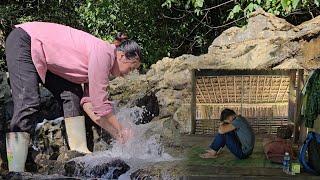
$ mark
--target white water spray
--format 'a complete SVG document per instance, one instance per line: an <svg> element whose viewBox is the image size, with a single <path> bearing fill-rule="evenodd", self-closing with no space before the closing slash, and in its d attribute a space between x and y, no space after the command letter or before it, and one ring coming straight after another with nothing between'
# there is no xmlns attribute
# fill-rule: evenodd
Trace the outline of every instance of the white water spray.
<svg viewBox="0 0 320 180"><path fill-rule="evenodd" d="M128 179L131 173L139 169L147 166L154 163L164 161L172 161L177 160L165 152L163 147L160 141L160 134L152 134L148 136L147 130L148 131L152 130L153 127L149 124L145 124L135 125L135 122L139 120L144 110L138 107L132 108L123 108L116 112L116 116L122 125L126 128L130 128L133 133L133 137L128 140L125 144L115 141L111 149L106 151L97 152L79 158L80 161L86 164L87 168L92 168L97 165L107 162L113 159L120 159L126 162L130 166L130 170L125 174L120 176L119 179ZM112 175L110 171L103 177L111 177Z"/></svg>

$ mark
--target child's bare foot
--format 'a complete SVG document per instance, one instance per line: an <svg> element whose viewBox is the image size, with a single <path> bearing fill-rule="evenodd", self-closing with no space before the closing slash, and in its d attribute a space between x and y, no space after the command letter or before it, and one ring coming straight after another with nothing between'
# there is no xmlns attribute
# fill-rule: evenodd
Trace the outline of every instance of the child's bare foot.
<svg viewBox="0 0 320 180"><path fill-rule="evenodd" d="M202 158L207 158L205 159L210 158L217 158L218 156L216 152L217 151L211 150L207 150L206 153L198 155Z"/></svg>
<svg viewBox="0 0 320 180"><path fill-rule="evenodd" d="M217 155L222 154L223 150L223 148L222 148L217 152L216 153ZM213 150L209 149L204 151L208 152L212 152L213 154Z"/></svg>
<svg viewBox="0 0 320 180"><path fill-rule="evenodd" d="M218 157L218 155L214 155L210 153L206 153L198 155L202 158L207 159L212 158L213 159Z"/></svg>

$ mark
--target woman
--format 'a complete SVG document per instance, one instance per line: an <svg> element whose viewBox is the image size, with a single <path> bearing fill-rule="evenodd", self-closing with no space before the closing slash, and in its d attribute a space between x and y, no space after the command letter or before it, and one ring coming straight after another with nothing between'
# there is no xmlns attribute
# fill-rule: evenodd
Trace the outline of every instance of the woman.
<svg viewBox="0 0 320 180"><path fill-rule="evenodd" d="M7 151L9 167L9 171L19 172L24 171L24 165L27 153L27 147L34 130L39 111L40 98L39 93L39 83L42 83L55 97L62 106L64 115L68 142L70 149L85 153L90 153L87 147L84 122L84 118L81 114L81 106L93 121L106 130L116 139L125 142L129 135L119 122L112 112L112 103L108 99L107 87L109 75L118 76L123 76L140 66L141 52L140 46L134 40L127 40L123 35L117 38L118 42L114 44L110 44L87 33L70 27L54 23L38 22L23 23L25 24L16 25L14 30L10 33L6 41L6 59L9 73L14 105L14 112L13 117L10 123L10 131L7 135ZM85 84L83 92L81 84Z"/></svg>

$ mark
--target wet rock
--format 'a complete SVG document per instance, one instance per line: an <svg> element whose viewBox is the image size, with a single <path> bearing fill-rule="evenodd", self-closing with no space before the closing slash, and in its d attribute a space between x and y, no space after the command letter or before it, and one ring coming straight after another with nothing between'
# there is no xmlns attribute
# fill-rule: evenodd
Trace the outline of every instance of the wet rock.
<svg viewBox="0 0 320 180"><path fill-rule="evenodd" d="M83 153L81 153L77 151L64 151L66 152L62 152L57 159L58 162L65 162L77 157L80 157L86 155Z"/></svg>
<svg viewBox="0 0 320 180"><path fill-rule="evenodd" d="M33 155L31 159L37 164L38 172L50 174L54 174L64 172L64 166L65 162L73 158L85 155L76 151L69 151L68 148L66 135L64 123L63 118L59 118L54 120L49 121L45 121L39 124L38 125L38 129L34 137L33 144L34 150L28 153ZM109 134L96 125L95 125L89 120L88 124L86 124L87 134L88 147L92 152L92 150L97 151L107 150L110 146L110 140L111 138Z"/></svg>
<svg viewBox="0 0 320 180"><path fill-rule="evenodd" d="M144 110L141 116L136 123L137 125L140 124L144 124L148 123L155 117L159 115L159 105L158 100L154 92L150 92L152 93L146 95L142 98L138 99L136 103L136 106L143 108Z"/></svg>
<svg viewBox="0 0 320 180"><path fill-rule="evenodd" d="M86 123L87 145L89 150L93 152L98 151L104 151L110 148L111 146L112 138L110 134L105 130L103 129L88 118L86 118Z"/></svg>
<svg viewBox="0 0 320 180"><path fill-rule="evenodd" d="M185 104L187 105L182 105L178 108L173 117L173 121L174 120L178 123L180 128L179 127L180 133L186 133L191 132L191 123L190 119L191 115L191 111L190 104Z"/></svg>
<svg viewBox="0 0 320 180"><path fill-rule="evenodd" d="M68 177L61 175L58 174L50 175L35 174L27 172L18 172L20 173L14 172L10 172L5 174L4 173L1 177L0 175L0 179L9 180L46 180L50 179L55 180L78 180L81 178L72 177Z"/></svg>
<svg viewBox="0 0 320 180"><path fill-rule="evenodd" d="M75 151L71 151L65 150L67 151L61 152L56 161L48 161L48 166L49 164L48 174L55 174L60 173L58 174L63 174L63 173L65 169L64 167L66 163L67 162L72 159L78 157L84 156L86 154Z"/></svg>
<svg viewBox="0 0 320 180"><path fill-rule="evenodd" d="M7 165L6 147L5 133L1 132L0 133L0 171L8 168Z"/></svg>
<svg viewBox="0 0 320 180"><path fill-rule="evenodd" d="M50 155L44 154L39 153L35 158L34 161L37 165L38 167L38 171L36 172L41 173L45 173L47 174L51 166L52 168L53 166L55 161L51 160L50 159Z"/></svg>
<svg viewBox="0 0 320 180"><path fill-rule="evenodd" d="M146 170L140 169L134 172L130 175L130 178L136 180L151 180L155 179L155 177L150 175L152 173Z"/></svg>
<svg viewBox="0 0 320 180"><path fill-rule="evenodd" d="M27 172L17 173L19 172L9 172L3 175L2 176L3 179L10 180L8 179L13 180L29 179L33 179L31 178L32 176L32 174Z"/></svg>
<svg viewBox="0 0 320 180"><path fill-rule="evenodd" d="M7 77L6 73L2 72L0 72L0 170L3 169L7 169L7 165L6 158L7 160L6 153L6 145L5 134L7 130L8 123L6 120L6 105L7 105L10 98L10 88L8 84Z"/></svg>
<svg viewBox="0 0 320 180"><path fill-rule="evenodd" d="M139 169L133 172L130 176L131 179L136 180L151 180L174 179L181 179L181 176L186 174L186 173L182 164L179 164L179 162L160 162L162 163L153 164L141 169Z"/></svg>
<svg viewBox="0 0 320 180"><path fill-rule="evenodd" d="M110 96L112 100L117 102L118 106L126 106L127 104L132 105L135 101L136 100L141 98L149 92L148 90L154 86L145 79L147 78L143 75L139 75L137 72L133 72L128 75L129 76L123 77L118 77L110 81L109 92L110 92Z"/></svg>
<svg viewBox="0 0 320 180"><path fill-rule="evenodd" d="M41 123L37 124L36 132L33 138L33 141L34 145L39 151L44 152L50 154L57 152L59 152L59 148L62 147L67 147L66 143L64 142L66 141L65 134L65 130L63 118L59 118L52 121L48 121L46 120Z"/></svg>
<svg viewBox="0 0 320 180"><path fill-rule="evenodd" d="M163 140L162 141L165 145L170 146L180 146L181 144L181 135L179 130L180 128L179 124L174 120L171 118L167 118L163 120L162 126L162 130L161 135Z"/></svg>
<svg viewBox="0 0 320 180"><path fill-rule="evenodd" d="M122 174L123 174L129 170L131 168L123 161L118 159L108 162L99 164L92 167L88 166L85 162L82 161L72 160L68 162L64 165L65 171L65 175L68 176L88 177L101 178L112 179L116 179Z"/></svg>
<svg viewBox="0 0 320 180"><path fill-rule="evenodd" d="M189 70L187 69L185 69L181 70L177 69L174 71L170 71L165 73L163 79L164 77L162 84L163 82L163 87L167 87L171 88L175 90L182 90L189 86L190 87L191 87L189 82L191 81L191 74Z"/></svg>
<svg viewBox="0 0 320 180"><path fill-rule="evenodd" d="M0 30L0 47L3 48L4 48L5 44L5 36L3 30Z"/></svg>
<svg viewBox="0 0 320 180"><path fill-rule="evenodd" d="M39 154L39 151L35 151L31 146L28 148L28 152L26 161L25 166L25 170L28 172L34 172L32 173L38 172L39 167L37 163L35 161L36 156Z"/></svg>
<svg viewBox="0 0 320 180"><path fill-rule="evenodd" d="M160 89L156 94L157 97L159 101L160 109L159 117L161 118L172 117L177 109L182 103L184 99L183 93L185 92L171 89Z"/></svg>
<svg viewBox="0 0 320 180"><path fill-rule="evenodd" d="M36 164L38 169L37 172L47 172L51 174L59 172L60 166L63 166L62 162L65 157L63 156L72 156L72 158L76 156L69 155L67 152L68 147L66 142L65 129L63 121L63 117L52 121L45 121L37 125L37 130L33 138L32 150L28 154L28 158L31 154L33 156L29 158L32 164L32 160Z"/></svg>

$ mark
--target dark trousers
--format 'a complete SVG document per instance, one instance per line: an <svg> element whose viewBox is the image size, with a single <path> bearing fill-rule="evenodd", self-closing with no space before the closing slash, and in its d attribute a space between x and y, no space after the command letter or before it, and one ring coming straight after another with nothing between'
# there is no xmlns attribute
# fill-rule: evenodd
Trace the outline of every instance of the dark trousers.
<svg viewBox="0 0 320 180"><path fill-rule="evenodd" d="M229 149L231 153L235 155L236 157L240 159L244 159L248 157L248 155L245 155L242 150L241 143L239 140L238 136L236 135L235 131L232 131L224 134L220 134L218 133L215 137L211 145L210 144L210 148L216 151L218 151L225 146Z"/></svg>
<svg viewBox="0 0 320 180"><path fill-rule="evenodd" d="M14 110L13 117L10 123L10 132L27 132L32 134L35 128L35 126L39 117L40 103L39 83L41 83L51 92L63 108L64 117L72 117L81 115L80 103L83 93L81 85L72 83L48 71L46 75L45 85L43 84L37 72L32 60L31 53L31 38L22 28L16 28L11 32L6 40L5 52L6 54L6 60L9 73L10 84L12 91L12 95L14 106Z"/></svg>

